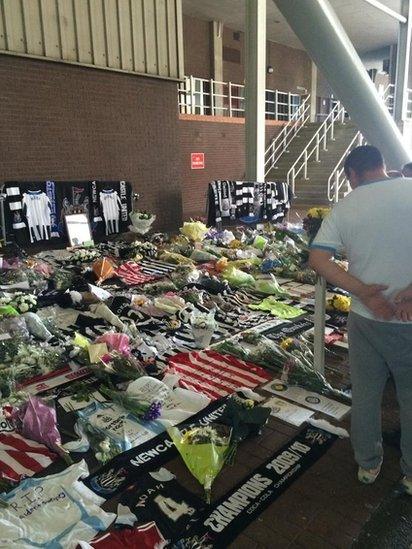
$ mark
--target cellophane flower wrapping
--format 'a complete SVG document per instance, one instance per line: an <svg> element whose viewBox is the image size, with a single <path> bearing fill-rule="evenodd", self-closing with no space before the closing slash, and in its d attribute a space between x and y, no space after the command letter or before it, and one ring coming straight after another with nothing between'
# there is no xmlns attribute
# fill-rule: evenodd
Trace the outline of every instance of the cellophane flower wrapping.
<svg viewBox="0 0 412 549"><path fill-rule="evenodd" d="M212 424L207 426L197 425L186 428L184 426L180 428L174 427L168 428L168 433L179 452L192 475L197 479L204 489L207 502L210 503L211 495L211 488L215 479L225 464L227 454L230 448L231 436L231 430L226 426L216 424Z"/></svg>
<svg viewBox="0 0 412 549"><path fill-rule="evenodd" d="M106 280L115 276L115 271L116 267L115 263L111 259L107 257L102 258L97 260L92 264L92 270L95 275L97 279L97 285L102 284Z"/></svg>
<svg viewBox="0 0 412 549"><path fill-rule="evenodd" d="M27 438L46 445L51 450L64 457L65 453L62 447L61 437L57 427L57 420L55 408L47 403L43 399L29 394L27 401L17 407L13 408L10 414L10 418L16 430Z"/></svg>
<svg viewBox="0 0 412 549"><path fill-rule="evenodd" d="M110 352L114 351L122 355L127 356L131 356L130 339L127 334L110 331L100 336L94 341L97 343L106 343L109 351Z"/></svg>
<svg viewBox="0 0 412 549"><path fill-rule="evenodd" d="M133 232L140 234L146 234L150 229L156 218L156 216L152 214L149 214L145 212L134 211L129 214L130 219L133 224L128 228Z"/></svg>
<svg viewBox="0 0 412 549"><path fill-rule="evenodd" d="M199 242L203 241L208 231L207 226L203 222L199 221L190 221L188 222L184 222L183 226L180 229L181 234L187 237L192 241Z"/></svg>

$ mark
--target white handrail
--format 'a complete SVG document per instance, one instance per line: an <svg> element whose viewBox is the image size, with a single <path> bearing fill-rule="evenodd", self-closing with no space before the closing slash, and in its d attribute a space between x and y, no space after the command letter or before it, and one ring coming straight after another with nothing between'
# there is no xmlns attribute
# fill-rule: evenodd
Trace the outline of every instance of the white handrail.
<svg viewBox="0 0 412 549"><path fill-rule="evenodd" d="M310 95L308 95L301 104L299 108L294 112L289 121L282 129L280 133L272 140L265 152L265 177L275 165L284 152L286 152L289 145L300 131L305 125L310 118Z"/></svg>
<svg viewBox="0 0 412 549"><path fill-rule="evenodd" d="M359 130L353 138L343 154L341 156L334 169L328 179L328 200L337 203L339 200L339 192L341 188L345 183L349 186L349 181L348 181L344 172L344 162L348 153L356 146L359 146L366 142L363 136Z"/></svg>
<svg viewBox="0 0 412 549"><path fill-rule="evenodd" d="M316 161L319 161L319 156L321 144L323 143L323 150L327 151L327 143L330 135L330 139L334 141L334 131L335 123L339 120L344 124L345 114L345 110L339 101L337 103L308 143L287 173L287 181L291 188L294 195L295 193L295 181L298 174L303 170L304 172L304 179L307 179L307 166L309 160L315 152Z"/></svg>

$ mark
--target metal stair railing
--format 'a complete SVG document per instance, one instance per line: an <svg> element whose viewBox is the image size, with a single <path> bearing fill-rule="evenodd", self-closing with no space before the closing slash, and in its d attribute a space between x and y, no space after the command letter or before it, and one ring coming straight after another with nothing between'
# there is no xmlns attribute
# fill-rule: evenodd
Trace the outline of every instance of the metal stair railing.
<svg viewBox="0 0 412 549"><path fill-rule="evenodd" d="M310 118L310 112L311 108L310 103L310 95L308 95L294 113L288 123L283 127L281 131L270 143L265 152L265 177L276 164L280 157L287 151L290 144Z"/></svg>
<svg viewBox="0 0 412 549"><path fill-rule="evenodd" d="M321 148L322 147L324 151L327 151L327 144L329 140L334 140L335 124L339 121L344 124L346 111L341 103L337 102L333 109L325 119L319 128L307 144L299 156L289 170L287 174L287 182L291 187L293 195L295 195L295 185L296 179L302 170L304 179L308 179L307 174L308 162L313 155L315 155L315 160L319 163L319 156Z"/></svg>
<svg viewBox="0 0 412 549"><path fill-rule="evenodd" d="M360 131L358 131L351 141L343 154L338 161L328 179L327 188L328 200L337 203L339 200L339 195L340 191L344 185L347 185L347 193L350 192L350 185L344 172L344 162L347 155L355 146L359 146L365 144L366 140ZM395 90L395 84L388 84L383 91L381 96L389 112L393 115L394 98ZM409 99L411 90L408 89L408 102L412 103L412 99Z"/></svg>
<svg viewBox="0 0 412 549"><path fill-rule="evenodd" d="M344 162L348 154L355 146L359 146L365 143L366 141L360 131L358 131L353 138L343 154L338 161L334 169L328 179L328 200L337 203L339 200L339 193L344 184L348 185L347 192L350 192L350 184L346 177L344 170Z"/></svg>

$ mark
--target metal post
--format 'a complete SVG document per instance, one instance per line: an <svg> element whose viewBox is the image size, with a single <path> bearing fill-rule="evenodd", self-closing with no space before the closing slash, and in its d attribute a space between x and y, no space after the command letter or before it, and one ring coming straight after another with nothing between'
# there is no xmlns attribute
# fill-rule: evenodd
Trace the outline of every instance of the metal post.
<svg viewBox="0 0 412 549"><path fill-rule="evenodd" d="M341 100L352 118L369 142L380 149L387 162L389 168L397 169L410 160L411 154L403 140L401 133L380 98L378 93L345 31L328 0L273 0L311 57Z"/></svg>
<svg viewBox="0 0 412 549"><path fill-rule="evenodd" d="M394 99L394 118L399 127L401 127L406 118L408 91L407 93L409 72L412 20L412 2L409 0L402 0L401 7L401 12L408 20L404 23L399 23L398 41L397 48L396 73Z"/></svg>
<svg viewBox="0 0 412 549"><path fill-rule="evenodd" d="M324 125L323 138L323 150L326 151L327 151L327 146L326 148L327 142L327 135L326 124Z"/></svg>
<svg viewBox="0 0 412 549"><path fill-rule="evenodd" d="M264 181L265 171L265 100L266 78L266 0L246 0L246 31L245 35L246 53L246 63L245 67L246 81L245 137L246 153L246 178L250 181Z"/></svg>
<svg viewBox="0 0 412 549"><path fill-rule="evenodd" d="M191 74L190 79L190 88L191 106L190 108L191 114L195 114L195 102L194 83L194 78Z"/></svg>
<svg viewBox="0 0 412 549"><path fill-rule="evenodd" d="M304 154L304 179L306 180L308 179L307 174L307 168L308 156L307 149L305 149Z"/></svg>
<svg viewBox="0 0 412 549"><path fill-rule="evenodd" d="M310 104L310 122L316 122L317 98L317 81L318 73L316 65L312 60L311 67L311 81Z"/></svg>
<svg viewBox="0 0 412 549"><path fill-rule="evenodd" d="M336 204L339 200L339 171L338 169L335 173L335 193L334 200Z"/></svg>
<svg viewBox="0 0 412 549"><path fill-rule="evenodd" d="M319 149L320 143L319 139L319 135L317 132L316 137L316 159L315 157L316 162L319 162Z"/></svg>
<svg viewBox="0 0 412 549"><path fill-rule="evenodd" d="M324 349L325 331L326 297L326 281L323 277L317 276L315 287L315 302L314 325L314 369L323 374L325 365L325 353Z"/></svg>
<svg viewBox="0 0 412 549"><path fill-rule="evenodd" d="M275 90L275 103L274 107L275 111L275 120L278 120L278 99L277 94L278 96L278 90Z"/></svg>
<svg viewBox="0 0 412 549"><path fill-rule="evenodd" d="M231 87L232 89L232 84L230 81L228 84L228 94L229 112L229 117L232 117L232 94Z"/></svg>
<svg viewBox="0 0 412 549"><path fill-rule="evenodd" d="M210 95L211 111L211 115L213 116L215 115L214 102L214 83L213 79L210 79Z"/></svg>

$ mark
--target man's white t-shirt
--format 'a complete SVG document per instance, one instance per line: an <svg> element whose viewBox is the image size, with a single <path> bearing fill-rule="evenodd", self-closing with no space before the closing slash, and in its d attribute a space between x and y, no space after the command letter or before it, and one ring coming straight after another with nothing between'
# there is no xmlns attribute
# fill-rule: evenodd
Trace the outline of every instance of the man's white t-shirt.
<svg viewBox="0 0 412 549"><path fill-rule="evenodd" d="M344 250L349 263L349 272L364 283L388 285L388 289L384 293L390 300L399 291L412 283L412 178L397 178L363 183L335 206L330 215L324 220L311 248L329 250L333 252ZM365 305L353 296L351 310L364 317L377 320Z"/></svg>

